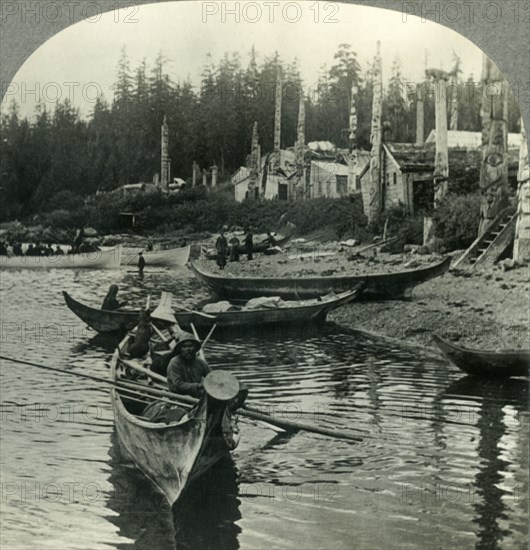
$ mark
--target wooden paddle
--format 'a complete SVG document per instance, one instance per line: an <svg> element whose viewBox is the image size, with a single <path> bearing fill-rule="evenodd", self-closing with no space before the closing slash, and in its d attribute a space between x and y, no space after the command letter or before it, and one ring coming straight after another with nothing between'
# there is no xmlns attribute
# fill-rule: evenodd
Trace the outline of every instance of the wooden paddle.
<svg viewBox="0 0 530 550"><path fill-rule="evenodd" d="M302 430L328 436L356 441L362 441L362 438L354 436L333 430L316 426L309 424L277 419L257 409L245 405L238 410L238 414L244 417L260 421L282 429L287 431ZM125 361L120 359L126 366L162 382L167 385L167 379L161 375L155 373L130 361ZM169 391L150 388L154 395L169 397L176 395ZM185 402L194 403L198 402L194 398L185 396ZM179 399L184 397L179 395Z"/></svg>
<svg viewBox="0 0 530 550"><path fill-rule="evenodd" d="M244 417L266 422L279 428L289 431L295 431L302 430L332 437L360 442L363 438L341 432L304 423L293 422L284 420L279 420L259 411L252 410L247 407L238 409L238 414ZM113 381L95 376L69 370L61 369L4 356L0 356L0 360L31 366L63 374L67 374L114 386L126 385L125 387L133 385L135 390L139 390L139 384L135 384L121 381L117 384ZM192 405L196 404L198 400L191 397L175 394L171 392L140 385L142 392L153 396L162 397L166 397L178 404L181 402ZM130 361L128 365L131 369L141 372L153 378L167 383L165 377L152 372Z"/></svg>

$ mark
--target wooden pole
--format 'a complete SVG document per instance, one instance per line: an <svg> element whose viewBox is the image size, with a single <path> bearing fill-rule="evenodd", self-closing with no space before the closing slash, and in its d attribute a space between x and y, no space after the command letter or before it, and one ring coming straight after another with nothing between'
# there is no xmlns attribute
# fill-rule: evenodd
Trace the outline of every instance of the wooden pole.
<svg viewBox="0 0 530 550"><path fill-rule="evenodd" d="M448 158L447 119L446 91L449 78L448 73L438 69L428 69L425 74L433 80L435 88L435 136L436 142L435 163L433 175L434 197L434 210L438 208L443 198L447 192L449 171ZM434 240L435 229L432 217L428 216L424 218L424 245L431 245Z"/></svg>
<svg viewBox="0 0 530 550"><path fill-rule="evenodd" d="M521 118L521 142L519 156L518 185L518 201L517 218L515 235L513 259L520 264L528 263L530 260L530 174L527 138L523 122Z"/></svg>
<svg viewBox="0 0 530 550"><path fill-rule="evenodd" d="M275 96L275 107L274 130L274 148L273 171L277 170L280 166L281 134L281 121L282 99L282 79L281 68L279 65L277 68Z"/></svg>
<svg viewBox="0 0 530 550"><path fill-rule="evenodd" d="M381 165L382 143L382 63L380 51L380 43L378 40L377 45L377 52L374 62L373 85L372 120L371 131L371 145L370 166L369 173L370 175L368 188L363 193L363 202L364 212L368 219L369 223L374 222L381 209Z"/></svg>

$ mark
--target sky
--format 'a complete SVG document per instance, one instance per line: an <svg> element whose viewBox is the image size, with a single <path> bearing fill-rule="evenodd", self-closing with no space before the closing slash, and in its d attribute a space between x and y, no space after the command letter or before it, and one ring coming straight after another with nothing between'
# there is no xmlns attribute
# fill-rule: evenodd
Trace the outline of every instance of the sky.
<svg viewBox="0 0 530 550"><path fill-rule="evenodd" d="M254 45L260 59L277 51L288 64L297 57L306 90L313 86L323 65L332 66L334 54L342 42L351 44L364 71L374 57L377 39L381 42L384 82L389 78L393 61L398 54L405 80L417 82L422 79L427 51L429 67L450 70L454 51L461 57L463 74L466 79L472 72L476 81L480 78L482 53L480 49L467 39L442 25L408 16L405 23L400 12L370 7L333 3L306 2L169 2L141 6L102 14L97 22L88 20L71 26L49 40L28 59L15 76L2 103L3 112L13 98L20 104L21 114L31 116L38 98L52 108L57 99L70 98L84 117L90 115L96 95L103 95L108 101L112 100L117 65L121 50L124 45L133 69L145 58L149 66L161 50L167 60L166 69L174 82L188 78L197 86L208 53L217 61L227 52L237 51L241 54L243 66L247 63L249 50Z"/></svg>

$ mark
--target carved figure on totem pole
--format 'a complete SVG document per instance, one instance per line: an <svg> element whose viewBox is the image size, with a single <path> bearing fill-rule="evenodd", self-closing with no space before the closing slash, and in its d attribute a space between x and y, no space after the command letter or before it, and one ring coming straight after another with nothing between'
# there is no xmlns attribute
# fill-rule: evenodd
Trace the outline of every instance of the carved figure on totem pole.
<svg viewBox="0 0 530 550"><path fill-rule="evenodd" d="M489 126L489 133L488 142L484 151L480 177L481 201L479 235L483 235L487 230L495 218L508 204L508 172L506 148L506 122L503 120L491 120Z"/></svg>

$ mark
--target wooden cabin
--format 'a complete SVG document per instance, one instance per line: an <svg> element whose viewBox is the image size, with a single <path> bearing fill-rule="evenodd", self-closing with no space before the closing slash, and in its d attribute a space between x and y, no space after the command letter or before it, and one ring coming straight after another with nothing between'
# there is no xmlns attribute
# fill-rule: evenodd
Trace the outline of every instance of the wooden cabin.
<svg viewBox="0 0 530 550"><path fill-rule="evenodd" d="M432 207L434 202L434 193L433 178L435 155L435 144L431 142L421 145L388 142L383 144L381 167L382 210L395 206L404 205L409 215L416 215L423 209L428 209ZM481 158L481 149L462 147L449 147L448 151L449 159L449 179L451 179L451 166L461 165L480 170ZM509 178L510 187L515 190L517 186L518 149L510 149ZM370 176L369 163L359 177L363 194L363 200L368 200L367 192Z"/></svg>

